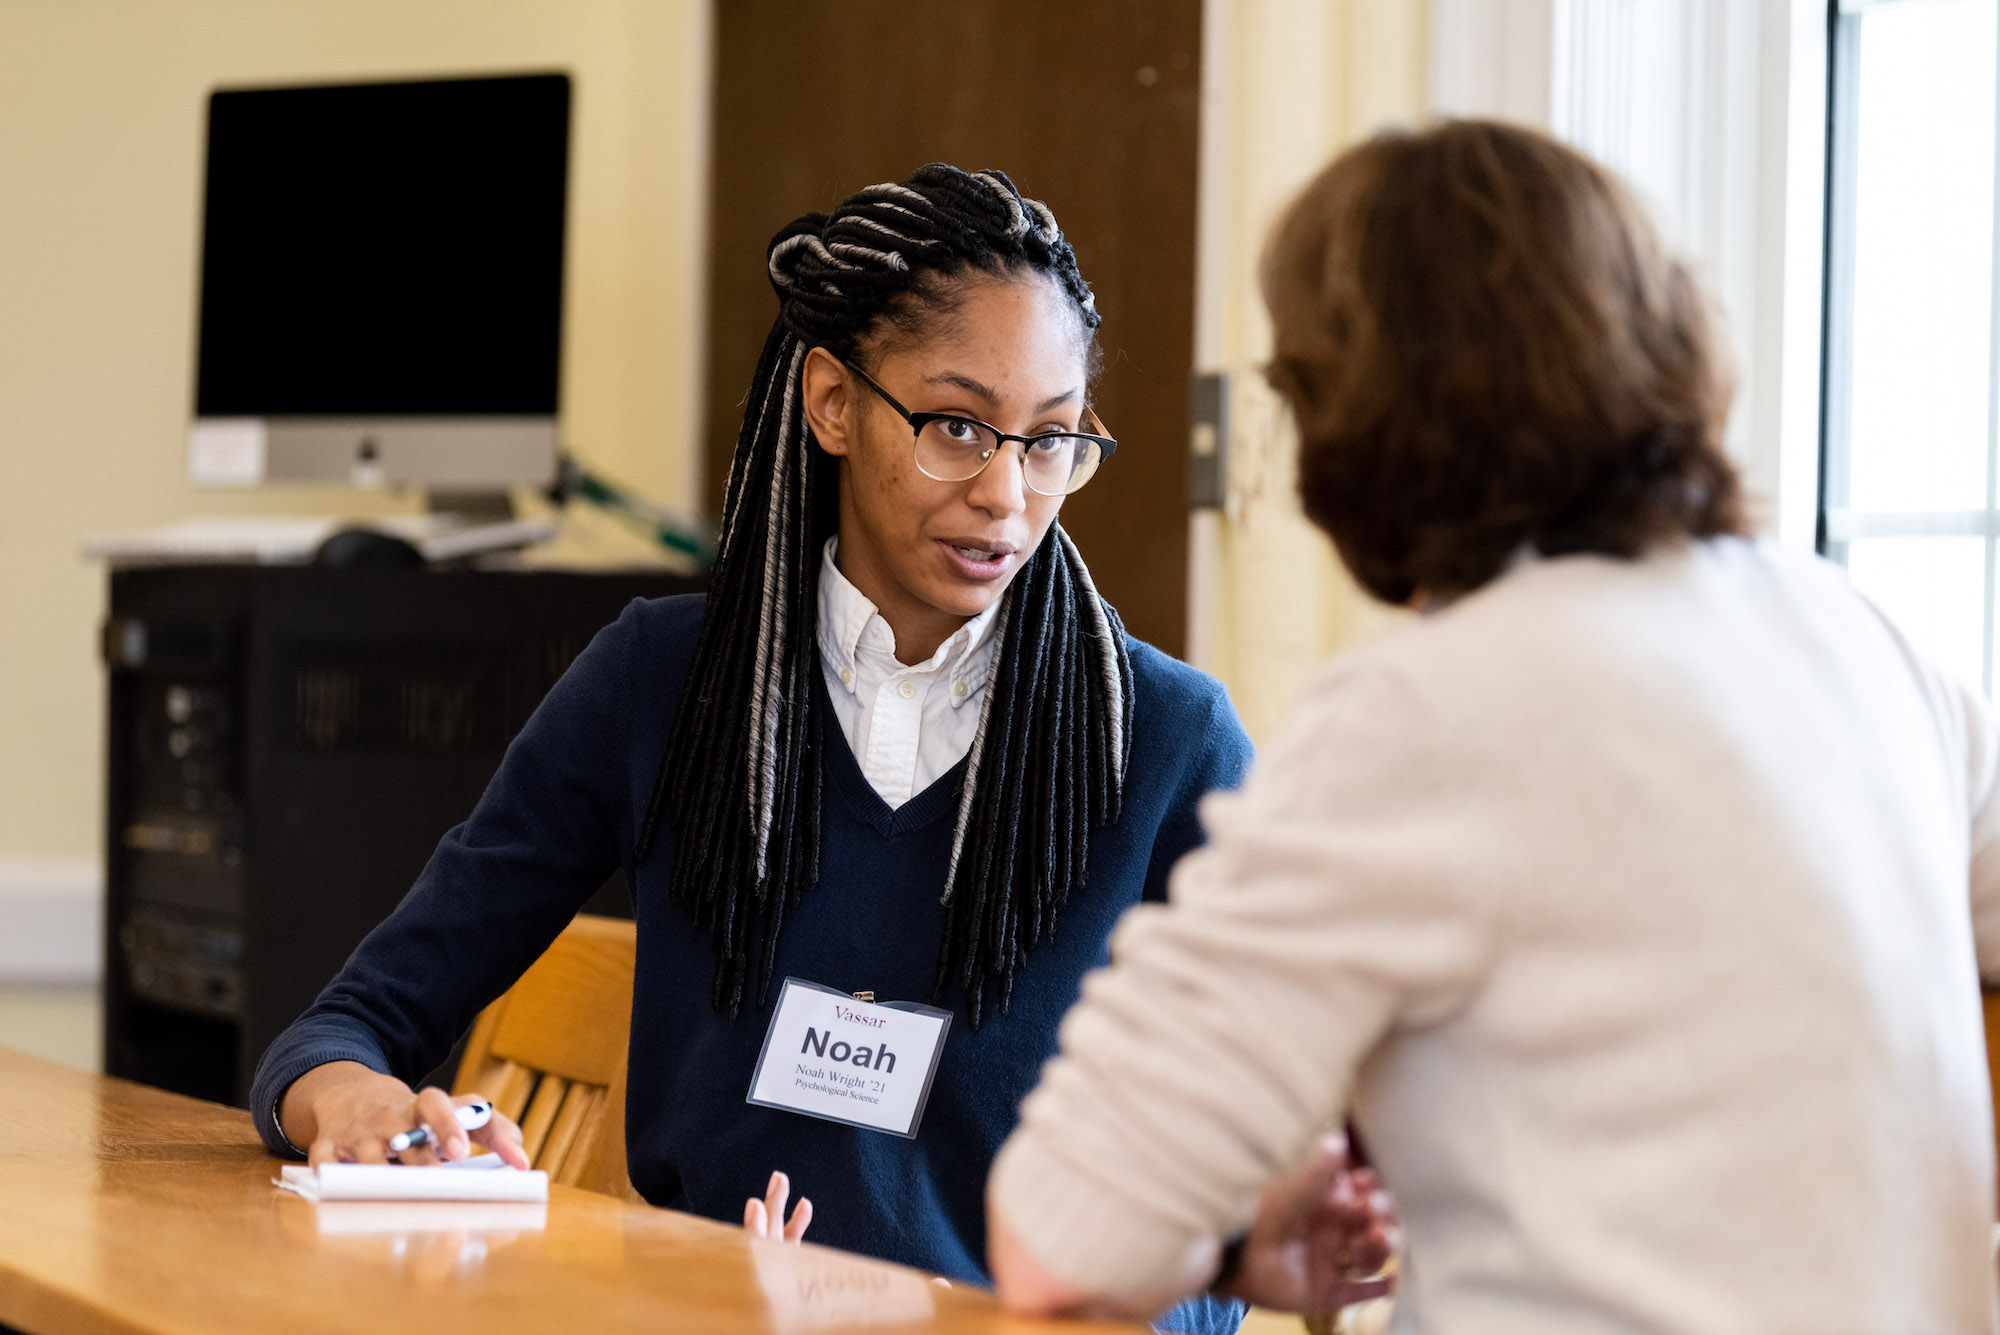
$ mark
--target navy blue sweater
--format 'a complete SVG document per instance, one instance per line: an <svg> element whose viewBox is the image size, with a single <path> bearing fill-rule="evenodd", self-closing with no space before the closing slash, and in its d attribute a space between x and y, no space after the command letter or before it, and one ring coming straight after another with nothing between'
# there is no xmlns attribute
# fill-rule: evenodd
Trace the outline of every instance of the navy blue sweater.
<svg viewBox="0 0 2000 1335"><path fill-rule="evenodd" d="M688 916L666 902L675 841L665 826L643 861L632 852L698 632L704 600L697 595L634 603L573 664L515 740L470 818L446 835L408 896L362 943L317 1000L263 1055L250 1096L259 1131L274 1153L288 1153L272 1109L293 1080L318 1064L347 1059L410 1081L437 1067L480 1010L524 972L614 869L622 867L634 897L638 941L626 1114L629 1175L648 1202L734 1222L776 1168L815 1203L812 1240L962 1279L985 1282L984 1184L994 1155L1012 1128L1086 971L1107 962L1107 938L1121 913L1137 901L1162 899L1173 862L1201 840L1195 804L1206 791L1239 784L1252 749L1220 684L1138 641L1132 642L1134 733L1121 822L1092 834L1088 882L1066 904L1056 936L1031 949L1004 1015L989 1000L983 1025L953 1022L918 1136L908 1139L745 1103L770 1011L747 1004L734 1023L711 1008L712 952ZM823 877L785 922L775 973L891 1000L930 1001L942 924L941 895L964 763L894 811L869 786L836 724L826 727ZM1174 1326L1234 1330L1233 1304L1176 1312Z"/></svg>

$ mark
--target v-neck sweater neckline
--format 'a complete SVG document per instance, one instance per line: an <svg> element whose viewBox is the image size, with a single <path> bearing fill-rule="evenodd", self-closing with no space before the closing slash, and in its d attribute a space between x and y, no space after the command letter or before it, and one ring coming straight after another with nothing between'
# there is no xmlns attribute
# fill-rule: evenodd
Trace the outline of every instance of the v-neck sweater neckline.
<svg viewBox="0 0 2000 1335"><path fill-rule="evenodd" d="M885 839L916 832L955 812L969 760L962 759L908 801L892 809L867 780L834 714L822 673L813 673L824 721L821 732L825 754L825 773L830 785L848 805L855 816Z"/></svg>

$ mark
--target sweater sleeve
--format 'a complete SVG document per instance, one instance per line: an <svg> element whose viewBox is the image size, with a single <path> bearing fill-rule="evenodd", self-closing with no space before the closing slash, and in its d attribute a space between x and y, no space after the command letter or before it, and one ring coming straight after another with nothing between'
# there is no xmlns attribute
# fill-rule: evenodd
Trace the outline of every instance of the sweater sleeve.
<svg viewBox="0 0 2000 1335"><path fill-rule="evenodd" d="M1244 1227L1263 1185L1294 1162L1346 1104L1355 1068L1392 1025L1443 1017L1469 993L1492 957L1495 911L1437 859L1439 850L1465 845L1468 810L1453 792L1461 784L1412 692L1380 665L1353 670L1337 663L1316 681L1280 743L1263 754L1244 794L1210 796L1202 807L1211 841L1174 870L1171 904L1135 907L1113 937L1113 964L1091 976L1060 1032L1061 1047L994 1166L989 1193L1031 1254L1054 1276L1086 1294L1155 1305L1176 1296L1165 1287L1191 1245Z"/></svg>
<svg viewBox="0 0 2000 1335"><path fill-rule="evenodd" d="M437 1067L480 1011L526 970L621 862L621 849L630 846L630 792L625 740L636 627L636 610L629 608L619 621L601 631L556 684L509 747L499 768L469 818L445 835L413 887L390 916L370 932L311 1006L265 1050L253 1082L249 1104L261 1137L274 1154L297 1156L276 1121L276 1107L294 1080L318 1065L348 1059L412 1082Z"/></svg>

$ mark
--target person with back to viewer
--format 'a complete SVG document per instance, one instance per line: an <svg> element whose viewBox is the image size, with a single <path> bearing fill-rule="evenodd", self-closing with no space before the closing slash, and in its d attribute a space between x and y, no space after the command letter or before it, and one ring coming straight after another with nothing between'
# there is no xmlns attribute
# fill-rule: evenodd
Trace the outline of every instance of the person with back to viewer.
<svg viewBox="0 0 2000 1335"><path fill-rule="evenodd" d="M1827 563L1747 537L1736 475L1721 450L1729 379L1703 298L1618 182L1543 135L1491 123L1450 122L1361 144L1311 183L1274 232L1263 275L1277 335L1270 376L1299 419L1304 505L1369 591L1425 615L1321 669L1243 793L1204 803L1209 843L1174 872L1169 905L1134 909L1114 937L1112 966L1092 977L989 1182L991 1261L1002 1297L1017 1310L1155 1306L1210 1279L1259 1192L1339 1109L1351 1106L1406 1229L1397 1329L1448 1333L1982 1331L1994 1328L1993 1143L1979 988L2000 973L2000 739L1978 694L1941 676ZM1237 1283L1253 1301L1288 1302L1284 1286Z"/></svg>

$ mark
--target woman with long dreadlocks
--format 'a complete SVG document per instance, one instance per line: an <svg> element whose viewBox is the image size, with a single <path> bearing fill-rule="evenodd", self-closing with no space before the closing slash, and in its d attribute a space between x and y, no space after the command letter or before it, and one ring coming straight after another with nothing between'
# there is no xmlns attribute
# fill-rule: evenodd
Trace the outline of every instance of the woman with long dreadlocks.
<svg viewBox="0 0 2000 1335"><path fill-rule="evenodd" d="M626 1112L630 1179L646 1199L797 1238L811 1216L806 1202L786 1221L787 1168L821 1208L814 1239L956 1277L984 1279L983 1182L1086 971L1105 960L1107 934L1127 906L1162 896L1168 868L1199 839L1196 800L1241 779L1251 748L1219 684L1126 636L1056 515L1115 448L1086 403L1099 315L1053 216L1002 176L933 165L786 227L768 250L780 307L747 401L709 594L636 603L579 658L516 740L471 818L447 835L409 896L261 1061L251 1105L274 1153L381 1161L389 1137L416 1124L445 1127L444 1157L470 1151L443 1092L404 1084L438 1065L479 1010L509 986L612 871L622 868L636 904L638 946ZM929 1023L937 1049L895 1053L785 1029L774 1070L809 1052L821 1086L928 1078L928 1097L909 1126L828 1119L827 1091L745 1100L795 1001L810 1022L831 1003L865 1023ZM1183 1329L1235 1328L1236 1305L1213 1301L1178 1311ZM469 1136L522 1163L517 1132L503 1119Z"/></svg>

